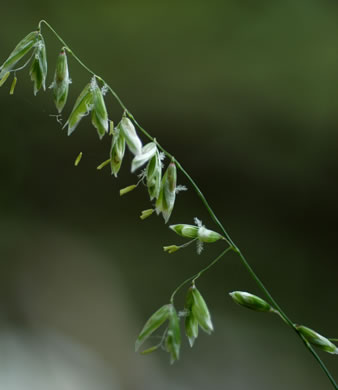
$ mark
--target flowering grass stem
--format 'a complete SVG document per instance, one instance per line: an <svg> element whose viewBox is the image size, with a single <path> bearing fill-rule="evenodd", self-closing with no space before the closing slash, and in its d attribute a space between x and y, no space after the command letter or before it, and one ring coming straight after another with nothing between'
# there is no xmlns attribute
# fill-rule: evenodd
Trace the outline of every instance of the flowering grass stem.
<svg viewBox="0 0 338 390"><path fill-rule="evenodd" d="M157 142L136 120L132 114L127 108L113 89L106 83L104 79L97 75L81 61L61 37L57 33L47 21L41 20L38 26L40 32L43 23L48 28L63 45L65 49L79 64L98 80L104 84L117 101L125 113L148 139L156 143L157 147L172 161L176 164L177 168L185 175L204 205L212 219L222 232L229 246L206 267L180 284L173 292L170 299L172 304L175 296L180 289L191 281L192 283L213 266L224 256L229 252L233 251L237 254L245 268L257 285L262 291L274 309L286 324L296 332L307 348L317 361L335 389L338 390L337 384L327 368L321 359L309 343L297 329L295 325L289 318L274 299L271 294L249 264L248 262L212 209L201 190L192 178L178 161ZM338 339L330 339L336 341Z"/></svg>

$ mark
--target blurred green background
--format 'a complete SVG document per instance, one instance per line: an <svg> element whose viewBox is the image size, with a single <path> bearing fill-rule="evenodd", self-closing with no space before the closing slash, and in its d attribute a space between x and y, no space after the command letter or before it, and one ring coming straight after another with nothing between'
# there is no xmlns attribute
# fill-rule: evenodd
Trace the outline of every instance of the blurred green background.
<svg viewBox="0 0 338 390"><path fill-rule="evenodd" d="M15 0L5 5L0 30L1 64L21 38L36 28L39 19L47 19L82 60L112 86L140 123L185 166L200 186L216 212L278 302L295 322L310 326L328 337L338 337L337 293L338 141L338 3L331 0L285 1L137 1L27 2ZM34 95L27 68L17 74L18 82L14 96L8 96L10 81L1 88L1 140L0 301L0 383L4 389L206 389L330 389L330 383L294 333L273 316L250 312L233 304L227 294L231 290L244 290L261 295L234 254L227 257L197 283L208 303L216 331L211 337L201 334L192 351L184 341L180 362L171 367L165 352L143 357L133 352L134 340L149 315L168 300L171 292L180 282L206 265L222 250L222 244L209 245L199 257L191 247L170 256L162 252L162 245L183 243L155 216L141 222L140 211L150 207L146 191L141 188L120 199L119 189L137 181L129 171L130 153L126 158L118 180L110 176L109 168L97 172L96 166L106 159L110 148L108 137L100 142L87 117L69 139L55 119L51 90ZM190 223L197 215L208 227L216 229L191 188L178 196L170 223ZM65 120L73 103L90 76L69 57L72 86L64 116ZM52 80L56 59L61 46L47 28L43 27L49 62L48 85ZM110 95L106 97L110 118L118 122L123 112ZM335 356L319 353L337 379L338 365ZM80 150L84 155L78 168L73 163ZM185 299L183 291L176 302L182 307ZM187 184L181 174L178 183Z"/></svg>

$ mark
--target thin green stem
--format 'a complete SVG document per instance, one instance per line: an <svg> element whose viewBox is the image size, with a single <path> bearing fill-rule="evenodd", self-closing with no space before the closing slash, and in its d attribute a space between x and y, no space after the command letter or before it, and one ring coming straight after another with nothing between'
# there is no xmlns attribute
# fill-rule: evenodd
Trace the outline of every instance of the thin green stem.
<svg viewBox="0 0 338 390"><path fill-rule="evenodd" d="M195 238L191 240L181 245L180 244L180 249L185 248L190 245L194 242L195 242L199 239L197 238Z"/></svg>
<svg viewBox="0 0 338 390"><path fill-rule="evenodd" d="M204 273L212 267L227 253L231 250L232 250L232 247L228 247L208 265L197 273L183 281L174 291L171 296L170 301L173 305L175 295L179 292L180 289L190 282L195 282L196 278L197 279Z"/></svg>
<svg viewBox="0 0 338 390"><path fill-rule="evenodd" d="M315 358L333 385L336 390L338 390L338 388L332 376L320 358L310 345L304 339L297 330L292 322L280 307L251 267L240 250L233 241L223 225L219 220L200 189L196 183L179 162L156 141L158 147L169 159L174 160L179 170L185 175L204 205L212 219L221 230L230 246L219 255L216 259L200 272L184 281L173 293L170 300L173 300L175 295L182 286L202 275L205 271L209 269L229 251L233 250L239 257L244 266L260 289L279 313L281 317L298 335ZM57 33L48 22L42 19L39 23L39 31L41 28L42 24L45 24L77 62L93 76L94 76L104 84L115 98L121 107L128 116L148 139L154 142L154 138L138 123L132 114L116 93L104 80L104 79L97 75L81 61Z"/></svg>
<svg viewBox="0 0 338 390"><path fill-rule="evenodd" d="M328 339L332 342L338 342L338 338L330 338Z"/></svg>

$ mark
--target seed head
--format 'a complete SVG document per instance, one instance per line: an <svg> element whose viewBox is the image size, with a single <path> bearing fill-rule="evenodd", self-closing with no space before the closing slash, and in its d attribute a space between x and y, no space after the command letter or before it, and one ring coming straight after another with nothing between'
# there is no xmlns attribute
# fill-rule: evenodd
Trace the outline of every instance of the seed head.
<svg viewBox="0 0 338 390"><path fill-rule="evenodd" d="M114 130L110 152L111 172L116 177L121 167L125 152L125 146L126 142L121 130L118 128Z"/></svg>
<svg viewBox="0 0 338 390"><path fill-rule="evenodd" d="M54 76L54 80L51 86L53 88L53 92L54 102L57 109L59 113L61 113L66 103L68 97L69 85L71 82L69 75L68 64L67 57L65 49L62 49L58 57Z"/></svg>
<svg viewBox="0 0 338 390"><path fill-rule="evenodd" d="M92 93L93 98L92 117L92 124L97 130L98 135L101 140L106 133L108 133L109 128L108 119L108 115L102 92L98 85L95 76L92 79L90 88Z"/></svg>
<svg viewBox="0 0 338 390"><path fill-rule="evenodd" d="M270 305L265 301L259 297L254 295L247 292L239 291L235 291L230 293L229 294L234 301L235 302L240 305L250 309L252 310L266 312L272 311L272 309Z"/></svg>
<svg viewBox="0 0 338 390"><path fill-rule="evenodd" d="M125 115L124 114L118 126L123 135L130 150L135 156L141 154L142 152L142 143L136 132L135 128L133 124L129 118Z"/></svg>
<svg viewBox="0 0 338 390"><path fill-rule="evenodd" d="M45 45L44 40L41 34L39 34L38 40L35 46L35 53L33 61L30 68L30 75L34 85L34 96L41 88L46 89L45 85L47 74L47 62L46 49Z"/></svg>
<svg viewBox="0 0 338 390"><path fill-rule="evenodd" d="M186 238L195 238L198 236L198 232L199 228L197 226L185 224L177 224L175 225L170 225L169 228L179 235Z"/></svg>
<svg viewBox="0 0 338 390"><path fill-rule="evenodd" d="M163 213L162 214L166 223L167 223L173 210L176 196L176 179L177 177L176 166L174 162L171 162L168 167L162 179L161 184L160 193L156 203L156 210L157 214Z"/></svg>
<svg viewBox="0 0 338 390"><path fill-rule="evenodd" d="M158 199L160 192L161 187L162 165L161 153L156 149L156 153L149 161L146 168L145 173L146 180L149 194L151 200Z"/></svg>
<svg viewBox="0 0 338 390"><path fill-rule="evenodd" d="M2 80L7 73L11 71L20 60L36 46L39 36L41 36L38 31L33 31L20 41L0 68L0 80Z"/></svg>
<svg viewBox="0 0 338 390"><path fill-rule="evenodd" d="M143 147L140 154L137 154L132 161L131 172L133 172L142 166L146 163L155 155L157 151L157 147L155 143L154 142L150 142L144 146Z"/></svg>
<svg viewBox="0 0 338 390"><path fill-rule="evenodd" d="M178 224L169 226L174 232L181 236L186 238L190 238L197 242L197 253L200 254L203 249L203 243L212 243L218 241L219 239L223 239L223 236L216 232L205 228L201 221L197 218L194 219L196 225L182 224Z"/></svg>
<svg viewBox="0 0 338 390"><path fill-rule="evenodd" d="M338 354L338 348L329 340L315 331L307 327L303 326L298 326L296 327L299 333L303 335L308 342L314 345L320 349L326 352L333 354Z"/></svg>
<svg viewBox="0 0 338 390"><path fill-rule="evenodd" d="M72 111L67 121L64 126L65 128L68 124L68 135L71 135L76 128L83 117L87 115L92 110L93 104L93 94L91 90L91 85L89 82L84 88L78 97L75 103Z"/></svg>

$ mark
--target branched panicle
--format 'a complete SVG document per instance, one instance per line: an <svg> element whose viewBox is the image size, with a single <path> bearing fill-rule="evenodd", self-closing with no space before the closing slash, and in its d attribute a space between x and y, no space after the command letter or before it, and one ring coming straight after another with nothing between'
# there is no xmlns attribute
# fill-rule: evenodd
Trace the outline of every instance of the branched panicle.
<svg viewBox="0 0 338 390"><path fill-rule="evenodd" d="M171 254L196 242L198 255L202 252L204 244L218 243L225 246L220 254L204 268L181 283L171 295L169 302L158 309L148 320L137 338L136 350L166 323L159 343L144 350L142 354L148 354L162 348L169 353L171 362L178 360L180 355L181 339L180 320L184 320L185 331L190 347L194 345L200 329L209 334L213 331L213 325L208 307L204 298L196 287L196 282L204 273L212 268L229 252L235 253L258 287L265 296L266 300L245 291L234 291L229 295L240 306L256 311L277 314L285 324L294 330L317 361L336 390L337 384L329 371L311 345L331 354L338 354L338 349L334 343L338 339L330 339L307 327L294 324L277 303L247 261L214 212L200 189L192 178L179 162L156 141L137 121L113 89L99 76L90 69L81 61L53 28L43 19L39 24L38 29L30 33L18 43L0 68L0 87L5 84L11 73L15 73L10 89L10 95L14 93L17 78L16 74L30 64L29 74L33 82L35 95L41 88L45 90L47 71L46 45L41 30L43 24L52 32L62 45L54 72L54 78L50 85L58 114L54 115L58 118L67 102L70 79L66 53L71 56L89 73L87 85L78 87L83 89L73 104L71 113L64 127L68 127L68 136L75 131L84 117L91 114L91 122L101 140L106 135L111 138L110 157L96 168L100 170L110 164L112 176L117 177L127 149L133 154L131 173L139 170L137 183L120 190L120 195L124 195L136 189L141 181L147 188L152 208L142 210L140 218L144 220L154 214L162 214L165 224L172 217L177 193L186 190L185 186L177 185L177 176L179 172L183 174L202 202L219 232L209 229L196 217L193 225L182 223L169 226L171 230L188 241L180 245L172 245L164 246L164 251ZM104 97L110 92L120 105L123 112L117 120L117 127L108 118L108 111ZM174 300L178 292L189 285L183 310L176 311ZM74 165L78 166L82 157L82 151L75 160ZM169 158L169 164L164 165L164 157ZM149 142L145 143L140 134ZM18 64L26 61L22 66Z"/></svg>

